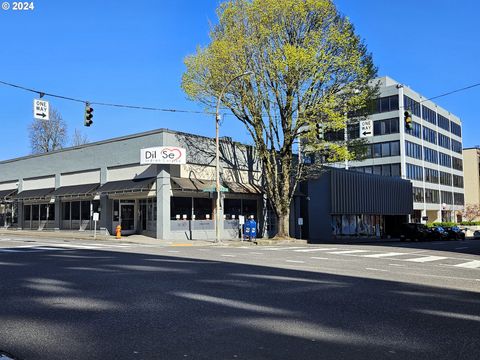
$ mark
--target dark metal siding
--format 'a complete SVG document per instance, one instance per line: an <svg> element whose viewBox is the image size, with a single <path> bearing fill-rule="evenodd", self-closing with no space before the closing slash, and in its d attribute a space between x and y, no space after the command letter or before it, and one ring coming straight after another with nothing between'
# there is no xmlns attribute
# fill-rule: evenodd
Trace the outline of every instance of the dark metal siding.
<svg viewBox="0 0 480 360"><path fill-rule="evenodd" d="M413 210L412 185L410 181L398 178L367 174L343 170L333 169L330 171L331 187L331 214L370 214L393 215L402 215L411 214Z"/></svg>

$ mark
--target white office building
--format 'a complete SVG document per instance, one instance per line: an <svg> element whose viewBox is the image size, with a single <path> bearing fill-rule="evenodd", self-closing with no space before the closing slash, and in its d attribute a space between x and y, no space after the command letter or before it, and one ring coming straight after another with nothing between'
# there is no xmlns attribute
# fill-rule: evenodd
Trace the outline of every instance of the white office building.
<svg viewBox="0 0 480 360"><path fill-rule="evenodd" d="M459 118L406 86L388 77L378 78L380 96L376 101L369 119L373 121L373 136L367 138L370 144L368 148L367 159L360 162L349 162L348 167L353 170L387 176L401 177L412 181L413 187L414 213L410 216L412 221L419 222L460 221L464 202L464 189L461 122ZM360 137L359 124L348 126L349 137ZM404 115L406 109L412 113L412 129L406 129Z"/></svg>

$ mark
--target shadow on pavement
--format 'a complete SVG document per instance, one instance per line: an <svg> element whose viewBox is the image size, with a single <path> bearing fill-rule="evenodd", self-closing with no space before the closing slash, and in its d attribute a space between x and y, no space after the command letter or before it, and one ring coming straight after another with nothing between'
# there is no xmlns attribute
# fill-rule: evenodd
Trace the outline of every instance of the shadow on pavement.
<svg viewBox="0 0 480 360"><path fill-rule="evenodd" d="M58 250L39 253L0 253L0 349L23 359L253 359L478 359L480 324L480 293L446 289L380 280L177 257L87 250Z"/></svg>

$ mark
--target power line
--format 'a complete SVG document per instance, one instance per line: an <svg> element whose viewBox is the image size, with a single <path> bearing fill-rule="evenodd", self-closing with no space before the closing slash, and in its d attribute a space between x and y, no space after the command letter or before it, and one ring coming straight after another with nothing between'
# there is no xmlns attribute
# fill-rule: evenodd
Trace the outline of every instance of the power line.
<svg viewBox="0 0 480 360"><path fill-rule="evenodd" d="M420 101L423 102L431 100L445 96L462 91L478 86L480 86L480 83L477 83L466 87L454 90L440 95L429 98L425 100Z"/></svg>
<svg viewBox="0 0 480 360"><path fill-rule="evenodd" d="M171 109L160 108L143 106L138 106L123 104L108 103L92 101L85 100L54 94L32 89L18 85L6 82L0 80L0 84L20 89L38 94L42 98L43 96L47 96L86 104L87 102L91 105L95 105L115 107L135 109L154 111L186 113L205 114L212 115L216 114L214 112L198 111L193 110Z"/></svg>

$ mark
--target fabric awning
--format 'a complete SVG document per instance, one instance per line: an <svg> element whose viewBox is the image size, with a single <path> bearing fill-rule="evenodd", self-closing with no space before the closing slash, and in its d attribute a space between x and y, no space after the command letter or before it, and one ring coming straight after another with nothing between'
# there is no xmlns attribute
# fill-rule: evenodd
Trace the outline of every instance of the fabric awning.
<svg viewBox="0 0 480 360"><path fill-rule="evenodd" d="M49 195L56 189L52 188L42 188L44 189L40 189L26 190L21 192L13 196L14 199L19 199L23 200L30 199L34 200L37 199L44 199L51 196Z"/></svg>
<svg viewBox="0 0 480 360"><path fill-rule="evenodd" d="M59 188L53 191L50 195L55 196L65 197L69 196L90 195L94 192L94 190L98 188L100 184L96 183L92 183L94 184L84 184L80 185L64 186Z"/></svg>
<svg viewBox="0 0 480 360"><path fill-rule="evenodd" d="M2 200L6 199L6 198L11 196L12 194L16 192L16 189L11 189L7 190L0 190L0 200Z"/></svg>
<svg viewBox="0 0 480 360"><path fill-rule="evenodd" d="M260 187L256 185L249 183L228 182L225 182L225 185L229 188L232 193L242 193L259 194L262 192Z"/></svg>
<svg viewBox="0 0 480 360"><path fill-rule="evenodd" d="M108 182L98 188L95 192L102 193L113 193L136 192L141 192L150 191L154 182L155 182L156 178L145 178L141 179L136 179L124 180Z"/></svg>
<svg viewBox="0 0 480 360"><path fill-rule="evenodd" d="M174 191L175 190L192 191L203 191L215 188L215 181L207 180L203 180L187 178L178 178L172 177L171 179L174 183L172 187Z"/></svg>

